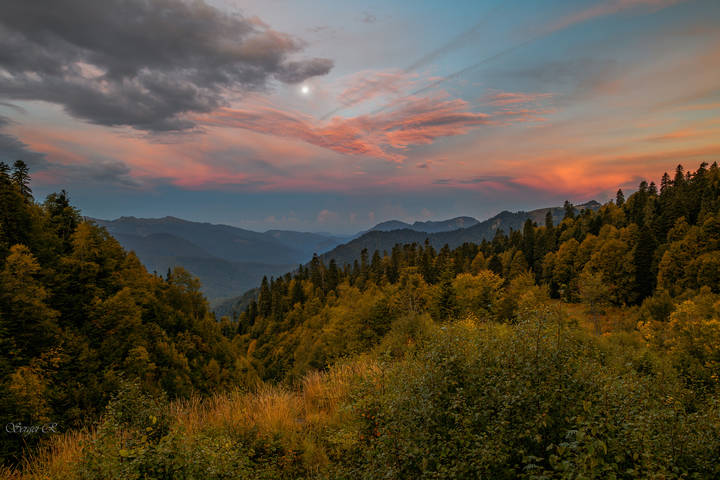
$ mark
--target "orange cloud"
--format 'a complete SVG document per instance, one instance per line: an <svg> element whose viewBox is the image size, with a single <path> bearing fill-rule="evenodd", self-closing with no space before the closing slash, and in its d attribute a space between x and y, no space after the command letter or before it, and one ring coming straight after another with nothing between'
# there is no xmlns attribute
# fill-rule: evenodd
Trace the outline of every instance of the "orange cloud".
<svg viewBox="0 0 720 480"><path fill-rule="evenodd" d="M649 138L650 141L655 141L680 140L699 136L703 133L692 129L683 129L681 130L676 130L662 135Z"/></svg>
<svg viewBox="0 0 720 480"><path fill-rule="evenodd" d="M237 128L298 140L343 154L378 158L400 163L406 158L406 150L414 146L431 144L438 138L462 135L468 133L470 129L483 125L543 121L542 115L553 113L551 109L532 108L528 106L552 95L541 93L510 93L494 91L491 100L504 107L490 114L471 111L469 103L460 99L448 99L446 94L424 97L411 96L390 103L390 109L350 118L334 117L327 123L322 123L308 115L291 111L284 111L269 105L257 105L247 109L233 108L224 108L209 114L197 116L195 120L204 125Z"/></svg>
<svg viewBox="0 0 720 480"><path fill-rule="evenodd" d="M402 105L391 111L348 118L334 117L326 124L320 125L310 116L295 112L288 112L266 106L258 106L251 109L224 108L210 114L198 116L197 120L204 125L240 128L257 132L296 139L343 154L368 156L400 163L407 157L403 152L411 146L429 144L438 138L466 134L470 128L491 123L491 115L469 111L469 104L465 100L436 97L408 98Z"/></svg>
<svg viewBox="0 0 720 480"><path fill-rule="evenodd" d="M548 190L550 186L557 191L582 196L594 195L623 187L635 188L641 179L658 182L660 169L672 170L679 162L693 168L702 162L712 162L720 153L720 145L694 148L669 150L622 155L615 155L606 152L592 153L572 152L557 152L533 158L534 162L542 166L514 179L516 183L540 190Z"/></svg>

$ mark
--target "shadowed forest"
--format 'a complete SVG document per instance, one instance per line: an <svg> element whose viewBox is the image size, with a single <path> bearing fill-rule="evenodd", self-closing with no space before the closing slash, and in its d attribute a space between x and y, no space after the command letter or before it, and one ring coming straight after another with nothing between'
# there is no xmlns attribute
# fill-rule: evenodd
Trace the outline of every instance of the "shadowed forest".
<svg viewBox="0 0 720 480"><path fill-rule="evenodd" d="M193 276L179 267L163 276L147 272L133 252L126 252L106 230L83 218L65 191L35 201L27 166L19 160L12 168L0 163L0 417L3 425L57 425L57 434L2 431L0 477L20 479L187 479L528 478L718 478L720 451L720 170L716 163L664 174L658 184L643 182L627 199L620 190L615 199L596 209L577 209L567 202L561 223L527 221L521 231L497 232L492 240L436 249L428 243L398 244L390 251L365 251L351 263L324 262L319 256L283 276L262 280L257 297L239 314L216 319Z"/></svg>

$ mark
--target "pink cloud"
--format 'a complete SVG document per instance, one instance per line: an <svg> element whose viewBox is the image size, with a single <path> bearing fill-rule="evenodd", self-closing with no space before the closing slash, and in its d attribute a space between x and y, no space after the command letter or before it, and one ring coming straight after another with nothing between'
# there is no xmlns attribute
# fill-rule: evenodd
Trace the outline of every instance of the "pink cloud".
<svg viewBox="0 0 720 480"><path fill-rule="evenodd" d="M597 5L566 16L562 18L548 28L548 31L552 32L566 28L573 25L597 18L612 15L626 11L641 8L651 9L650 11L659 10L688 0L612 0L601 2Z"/></svg>
<svg viewBox="0 0 720 480"><path fill-rule="evenodd" d="M551 98L553 95L550 93L535 93L513 92L492 91L482 98L487 104L495 106L505 106L517 104L523 104L536 103L539 101Z"/></svg>
<svg viewBox="0 0 720 480"><path fill-rule="evenodd" d="M240 128L271 135L293 138L343 154L367 156L401 163L406 157L405 151L412 146L430 144L439 138L465 134L471 128L492 123L492 115L470 111L468 102L458 99L448 99L437 96L405 99L403 104L391 111L357 116L352 118L334 117L326 124L319 124L310 116L295 112L286 112L273 107L261 106L252 109L224 108L207 115L198 116L198 121L205 125Z"/></svg>
<svg viewBox="0 0 720 480"><path fill-rule="evenodd" d="M413 86L415 74L397 71L387 72L383 72L363 71L353 75L347 80L349 85L339 94L338 100L343 106L348 107L361 103L386 94L399 94Z"/></svg>
<svg viewBox="0 0 720 480"><path fill-rule="evenodd" d="M692 129L680 129L682 130L677 130L661 135L649 138L648 140L653 141L666 141L681 140L699 136L703 133Z"/></svg>

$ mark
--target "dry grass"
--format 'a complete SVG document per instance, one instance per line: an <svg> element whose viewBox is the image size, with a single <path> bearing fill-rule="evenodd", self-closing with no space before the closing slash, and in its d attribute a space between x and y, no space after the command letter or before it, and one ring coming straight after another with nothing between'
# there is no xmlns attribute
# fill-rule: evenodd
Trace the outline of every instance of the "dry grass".
<svg viewBox="0 0 720 480"><path fill-rule="evenodd" d="M303 459L310 468L328 463L327 453L319 440L321 431L329 427L344 424L347 413L340 407L348 401L353 384L359 379L378 374L378 365L366 359L359 359L352 362L337 365L326 372L312 372L306 375L295 389L260 383L253 392L244 392L239 389L205 398L196 397L172 402L170 406L171 428L182 429L184 438L189 442L193 442L193 437L204 431L219 429L229 432L255 432L262 437L272 436L281 438L284 444L290 449L303 451ZM0 478L17 480L60 479L71 479L73 464L82 457L83 445L93 440L94 432L71 432L55 437L23 466L23 475L7 470L0 470Z"/></svg>
<svg viewBox="0 0 720 480"><path fill-rule="evenodd" d="M8 480L13 480L21 478L20 474L14 470L12 470L8 467L2 466L0 466L0 478Z"/></svg>
<svg viewBox="0 0 720 480"><path fill-rule="evenodd" d="M39 448L36 453L25 461L22 467L22 474L17 473L15 477L7 475L0 469L0 478L19 479L25 480L65 479L72 478L72 467L81 457L84 445L93 440L95 431L70 431L63 434L50 437L47 443Z"/></svg>
<svg viewBox="0 0 720 480"><path fill-rule="evenodd" d="M360 359L356 361L339 364L326 373L312 372L306 375L301 384L302 401L306 414L323 411L327 413L337 411L339 405L347 399L352 385L356 379L370 376L378 372L378 366L373 362L366 360Z"/></svg>

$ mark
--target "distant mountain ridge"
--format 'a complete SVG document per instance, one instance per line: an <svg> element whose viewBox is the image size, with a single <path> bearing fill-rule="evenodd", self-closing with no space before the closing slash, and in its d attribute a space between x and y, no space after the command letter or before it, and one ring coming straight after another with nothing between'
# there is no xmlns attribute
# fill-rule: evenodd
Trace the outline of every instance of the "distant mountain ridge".
<svg viewBox="0 0 720 480"><path fill-rule="evenodd" d="M468 228L480 223L477 219L467 216L462 216L442 221L426 221L424 222L416 221L412 224L396 220L392 220L380 223L364 233L372 231L388 231L406 229L422 232L431 233L435 233L455 230L464 228Z"/></svg>
<svg viewBox="0 0 720 480"><path fill-rule="evenodd" d="M526 212L522 211L516 212L503 211L488 220L474 224L469 227L446 231L430 232L419 231L412 228L407 228L388 230L372 229L366 233L321 255L321 259L326 263L333 259L340 265L349 264L360 257L361 251L366 248L371 255L376 250L389 252L396 244L423 243L427 239L434 248L438 249L447 244L451 249L466 243L478 243L485 239L490 241L498 230L502 230L507 233L511 230L520 230L528 218L539 224L543 222L548 211L552 212L554 225L559 223L565 215L564 207L547 207ZM593 200L573 207L577 211L600 208L601 204ZM404 222L384 222L386 226L398 225Z"/></svg>
<svg viewBox="0 0 720 480"><path fill-rule="evenodd" d="M444 221L432 222L415 222L411 224L395 220L383 222L368 230L346 243L339 245L319 256L326 265L333 258L339 265L350 264L356 259L360 259L362 249L367 249L371 255L375 250L389 252L396 244L423 243L427 239L436 250L447 244L453 248L465 243L480 242L484 239L491 240L498 230L508 231L521 229L528 218L539 225L544 222L548 211L552 212L554 225L560 223L565 214L564 207L547 207L526 212L522 211L516 212L503 211L487 220L481 222L471 217L458 217ZM217 315L230 315L241 312L257 294L258 289L246 292L242 295L217 304L215 310ZM574 207L576 212L586 209L596 210L601 206L599 202L592 200ZM470 225L465 228L450 228L459 224ZM441 230L432 232L417 230L424 228Z"/></svg>
<svg viewBox="0 0 720 480"><path fill-rule="evenodd" d="M293 263L302 256L299 250L269 235L232 226L188 221L169 216L156 219L146 218L124 217L111 221L95 219L98 224L104 227L112 234L129 234L144 237L157 233L169 234L183 239L192 243L216 257L239 262L249 261L262 262L269 258L275 259L272 263Z"/></svg>
<svg viewBox="0 0 720 480"><path fill-rule="evenodd" d="M231 226L194 222L168 216L156 219L129 217L121 217L115 220L92 219L116 238L125 249L134 251L148 270L163 274L173 266L182 266L200 279L205 294L212 304L257 286L263 277L280 275L310 260L313 253L329 250L346 240L346 238L313 233L272 230L262 233Z"/></svg>

